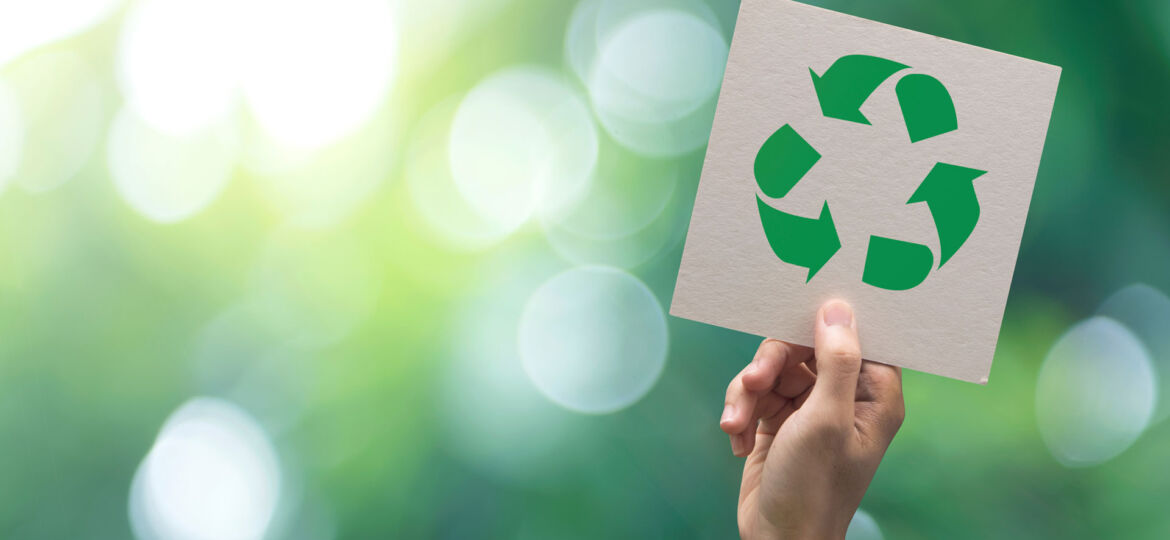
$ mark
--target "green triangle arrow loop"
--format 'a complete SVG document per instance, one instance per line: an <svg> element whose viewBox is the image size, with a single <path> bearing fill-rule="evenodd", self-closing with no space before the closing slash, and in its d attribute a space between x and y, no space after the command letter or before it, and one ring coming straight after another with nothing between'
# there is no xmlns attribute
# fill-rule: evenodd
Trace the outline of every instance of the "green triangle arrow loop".
<svg viewBox="0 0 1170 540"><path fill-rule="evenodd" d="M980 215L980 206L972 181L987 172L940 162L935 165L907 202L909 204L924 202L928 205L939 237L941 254L939 264L940 268L955 254L973 232Z"/></svg>
<svg viewBox="0 0 1170 540"><path fill-rule="evenodd" d="M808 268L807 283L828 261L842 247L826 201L818 218L807 218L793 215L774 209L757 196L758 206L765 235L774 253L785 263Z"/></svg>
<svg viewBox="0 0 1170 540"><path fill-rule="evenodd" d="M860 107L879 85L896 72L908 67L903 64L879 57L864 55L847 55L836 60L822 75L818 75L810 68L813 84L824 116L857 123L869 125L869 121L860 111Z"/></svg>
<svg viewBox="0 0 1170 540"><path fill-rule="evenodd" d="M972 181L987 172L940 162L935 165L906 203L926 202L931 213L940 241L940 269L958 251L971 235L980 217L980 205ZM817 219L797 216L772 208L757 194L757 201L765 236L772 250L782 262L808 268L806 283L840 250L841 243L826 200ZM873 56L856 54L839 57L821 76L809 69L823 116L866 125L871 124L859 109L886 79L909 66L890 60ZM822 155L786 123L767 138L756 155L753 170L758 187L765 196L775 198L785 197L820 159ZM899 78L895 90L910 140L914 143L957 130L957 116L950 93L938 79L924 74L911 74ZM927 245L870 235L861 281L872 286L893 291L909 290L922 283L934 267L934 255Z"/></svg>
<svg viewBox="0 0 1170 540"><path fill-rule="evenodd" d="M876 236L870 236L862 282L884 289L898 291L911 289L924 281L933 267L933 255L929 247L920 244Z"/></svg>

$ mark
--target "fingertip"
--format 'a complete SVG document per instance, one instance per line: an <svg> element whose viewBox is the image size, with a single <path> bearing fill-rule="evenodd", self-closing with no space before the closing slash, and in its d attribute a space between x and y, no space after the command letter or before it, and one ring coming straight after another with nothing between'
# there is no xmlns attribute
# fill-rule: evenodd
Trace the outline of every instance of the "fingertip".
<svg viewBox="0 0 1170 540"><path fill-rule="evenodd" d="M731 434L730 437L730 442L733 454L737 457L743 457L743 447L742 438L737 434Z"/></svg>
<svg viewBox="0 0 1170 540"><path fill-rule="evenodd" d="M737 431L734 426L735 408L734 404L727 404L721 416L719 424L721 429L730 435L734 435Z"/></svg>
<svg viewBox="0 0 1170 540"><path fill-rule="evenodd" d="M845 405L853 403L859 374L861 370L862 358L854 313L851 306L843 300L835 299L826 302L819 310L815 327L815 351L817 371L817 380L813 388L814 401L821 401L826 404L835 403L845 410Z"/></svg>
<svg viewBox="0 0 1170 540"><path fill-rule="evenodd" d="M751 454L754 444L754 429L752 432L748 432L737 434L732 436L732 444L733 454L737 457L743 458Z"/></svg>
<svg viewBox="0 0 1170 540"><path fill-rule="evenodd" d="M738 436L743 437L743 456L738 457L746 457L751 456L751 451L756 449L756 429L751 429Z"/></svg>

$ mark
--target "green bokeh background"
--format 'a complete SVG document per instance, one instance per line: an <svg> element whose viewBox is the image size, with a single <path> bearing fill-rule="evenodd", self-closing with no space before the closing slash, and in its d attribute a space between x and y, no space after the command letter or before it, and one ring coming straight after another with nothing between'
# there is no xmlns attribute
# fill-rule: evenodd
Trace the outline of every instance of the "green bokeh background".
<svg viewBox="0 0 1170 540"><path fill-rule="evenodd" d="M717 425L725 385L753 353L759 338L669 317L670 346L665 370L650 392L627 409L603 416L558 411L567 428L554 433L508 429L484 445L515 448L523 474L487 470L466 459L448 412L453 349L467 340L458 322L492 273L530 257L557 259L539 227L531 224L486 250L467 252L446 248L413 205L403 178L406 149L423 114L446 99L458 99L486 76L504 67L529 63L565 72L564 33L574 1L512 0L479 11L453 1L450 11L472 13L455 28L403 27L393 88L382 110L399 142L385 149L394 163L383 184L343 221L325 230L288 232L281 213L240 168L226 190L205 211L174 225L147 221L122 201L111 185L102 144L71 181L47 193L31 193L9 186L0 203L0 431L0 538L132 538L127 508L131 479L169 414L193 396L212 395L235 401L269 431L287 475L296 476L300 497L329 516L325 538L734 538L739 467ZM1073 324L1089 316L1110 293L1137 281L1170 291L1170 129L1170 8L1163 2L857 0L812 2L839 11L1061 66L1063 73L989 386L983 387L909 371L905 377L908 416L862 504L888 538L1165 538L1170 532L1170 478L1166 473L1170 428L1155 423L1127 451L1099 466L1068 469L1051 456L1036 427L1036 378L1049 347ZM309 243L351 242L377 271L372 312L344 339L263 376L241 392L201 382L192 364L202 329L249 290L254 266L275 231ZM112 70L123 10L84 32L42 48L81 53L103 77L108 121L120 101ZM668 307L683 245L677 241L632 270ZM681 169L678 206L689 209L696 190L704 148L668 160ZM730 39L738 3L708 0ZM631 154L615 174L630 174L659 164ZM291 526L273 536L308 537L294 508ZM599 128L603 150L622 152ZM0 76L20 66L18 59L0 68ZM508 420L522 427L529 418L519 413ZM685 212L670 226L683 232ZM344 272L325 263L321 272Z"/></svg>

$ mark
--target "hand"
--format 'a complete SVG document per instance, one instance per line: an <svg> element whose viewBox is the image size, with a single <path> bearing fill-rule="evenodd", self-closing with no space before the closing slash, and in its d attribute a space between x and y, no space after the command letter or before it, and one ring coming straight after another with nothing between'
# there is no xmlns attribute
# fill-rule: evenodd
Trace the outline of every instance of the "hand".
<svg viewBox="0 0 1170 540"><path fill-rule="evenodd" d="M885 451L901 425L905 414L900 368L862 360L855 319L850 305L840 301L829 301L817 312L814 350L766 338L753 359L729 384L720 427L729 434L734 455L746 456L738 507L738 523L741 537L748 540L806 538L843 538Z"/></svg>

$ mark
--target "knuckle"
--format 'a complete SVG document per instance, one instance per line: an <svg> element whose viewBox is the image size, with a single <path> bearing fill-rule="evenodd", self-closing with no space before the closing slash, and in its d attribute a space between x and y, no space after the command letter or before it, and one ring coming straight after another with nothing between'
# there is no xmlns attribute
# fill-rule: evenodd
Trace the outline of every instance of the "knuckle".
<svg viewBox="0 0 1170 540"><path fill-rule="evenodd" d="M852 361L860 363L861 359L861 353L859 345L855 342L838 342L830 346L827 353L831 355L836 359L844 361Z"/></svg>
<svg viewBox="0 0 1170 540"><path fill-rule="evenodd" d="M742 379L742 375L737 375L729 384L725 396L725 405L734 403L743 394Z"/></svg>
<svg viewBox="0 0 1170 540"><path fill-rule="evenodd" d="M782 351L784 346L784 343L778 340L771 338L766 338L761 344L758 350L758 355L763 353L776 354Z"/></svg>
<svg viewBox="0 0 1170 540"><path fill-rule="evenodd" d="M758 373L760 367L772 364L783 357L784 351L782 343L769 338L762 343L755 355L752 361L745 370L752 369L754 365Z"/></svg>
<svg viewBox="0 0 1170 540"><path fill-rule="evenodd" d="M840 369L850 371L859 371L861 363L861 353L859 347L854 343L839 343L828 347L825 352L829 364Z"/></svg>

